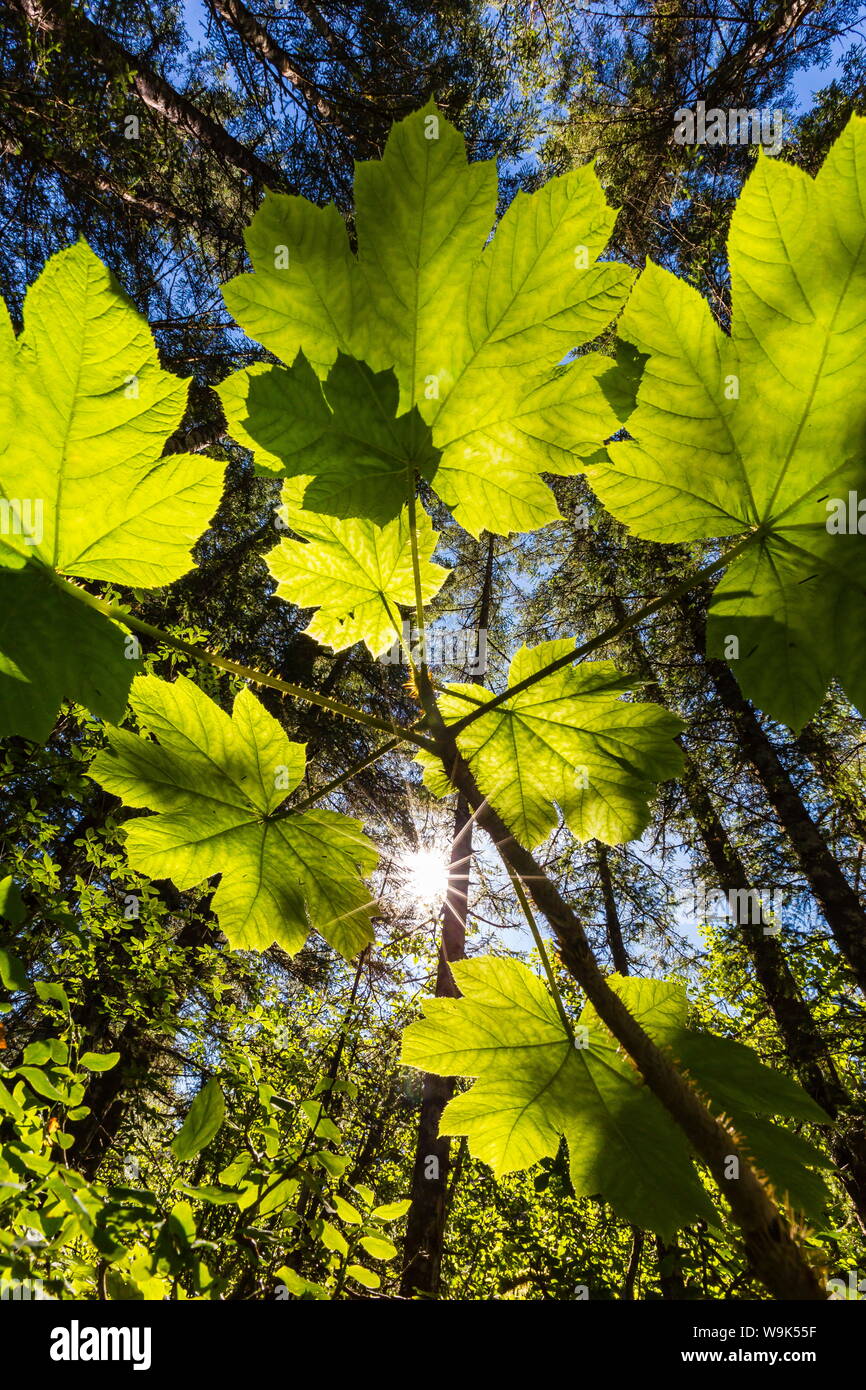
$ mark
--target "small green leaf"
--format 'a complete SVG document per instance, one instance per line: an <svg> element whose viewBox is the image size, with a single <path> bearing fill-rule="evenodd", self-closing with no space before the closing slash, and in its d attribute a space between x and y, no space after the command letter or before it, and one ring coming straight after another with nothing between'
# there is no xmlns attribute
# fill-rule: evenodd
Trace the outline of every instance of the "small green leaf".
<svg viewBox="0 0 866 1390"><path fill-rule="evenodd" d="M109 1268L106 1273L106 1286L110 1301L144 1301L144 1294L132 1278L115 1269Z"/></svg>
<svg viewBox="0 0 866 1390"><path fill-rule="evenodd" d="M357 1225L361 1224L363 1218L357 1209L339 1195L335 1194L332 1199L334 1206L339 1217L348 1224Z"/></svg>
<svg viewBox="0 0 866 1390"><path fill-rule="evenodd" d="M52 1001L59 1003L67 1014L71 1011L68 997L63 987L55 982L37 981L34 987L39 998L45 1002Z"/></svg>
<svg viewBox="0 0 866 1390"><path fill-rule="evenodd" d="M305 1116L313 1132L319 1137L333 1142L340 1143L342 1137L338 1128L328 1116L324 1114L321 1102L314 1100L305 1100L300 1102L298 1107Z"/></svg>
<svg viewBox="0 0 866 1390"><path fill-rule="evenodd" d="M195 1156L212 1140L222 1126L225 1116L225 1100L218 1081L213 1077L202 1088L194 1099L180 1131L171 1144L172 1151L178 1160L185 1161Z"/></svg>
<svg viewBox="0 0 866 1390"><path fill-rule="evenodd" d="M305 1279L294 1270L283 1265L277 1272L276 1278L286 1291L301 1299L324 1300L329 1298L328 1291L321 1285Z"/></svg>
<svg viewBox="0 0 866 1390"><path fill-rule="evenodd" d="M323 1149L310 1156L310 1164L321 1167L332 1177L340 1177L349 1165L349 1159L343 1155L336 1154L328 1150Z"/></svg>
<svg viewBox="0 0 866 1390"><path fill-rule="evenodd" d="M0 948L0 978L5 988L12 992L23 991L27 989L28 985L27 977L23 964L19 958L7 950Z"/></svg>
<svg viewBox="0 0 866 1390"><path fill-rule="evenodd" d="M411 1200L408 1199L400 1201L382 1205L375 1208L372 1213L372 1217L377 1220L387 1222L391 1222L399 1219L407 1213L411 1205Z"/></svg>
<svg viewBox="0 0 866 1390"><path fill-rule="evenodd" d="M294 1197L298 1189L298 1181L294 1179L286 1179L275 1187L260 1203L257 1208L259 1216L264 1216L272 1212L278 1211L285 1207Z"/></svg>
<svg viewBox="0 0 866 1390"><path fill-rule="evenodd" d="M347 1275L363 1286L370 1289L378 1289L381 1285L381 1280L378 1274L357 1264L350 1264L347 1268Z"/></svg>
<svg viewBox="0 0 866 1390"><path fill-rule="evenodd" d="M0 918L10 923L14 926L20 925L26 918L26 909L19 890L10 875L0 879ZM2 972L2 957L7 954L3 951L0 955L0 972ZM0 978L4 978L4 984L6 979L0 973ZM24 988L20 985L15 988ZM13 987L7 984L7 988Z"/></svg>
<svg viewBox="0 0 866 1390"><path fill-rule="evenodd" d="M17 1068L16 1074L26 1080L32 1089L40 1095L56 1103L66 1104L67 1096L58 1089L39 1067L25 1065Z"/></svg>
<svg viewBox="0 0 866 1390"><path fill-rule="evenodd" d="M172 1209L165 1223L186 1242L195 1238L196 1230L194 1213L189 1203L184 1201L176 1204Z"/></svg>
<svg viewBox="0 0 866 1390"><path fill-rule="evenodd" d="M345 1257L348 1253L349 1248L346 1239L339 1230L326 1220L322 1222L321 1240L327 1249Z"/></svg>
<svg viewBox="0 0 866 1390"><path fill-rule="evenodd" d="M116 1065L120 1058L120 1052L96 1053L88 1050L79 1057L79 1064L90 1071L99 1072L110 1070Z"/></svg>
<svg viewBox="0 0 866 1390"><path fill-rule="evenodd" d="M210 1184L201 1186L184 1185L181 1189L185 1195L215 1205L237 1204L239 1195L236 1189L222 1186L217 1184Z"/></svg>
<svg viewBox="0 0 866 1390"><path fill-rule="evenodd" d="M18 1123L24 1122L25 1114L23 1108L10 1090L0 1080L0 1107Z"/></svg>
<svg viewBox="0 0 866 1390"><path fill-rule="evenodd" d="M219 1180L221 1184L229 1185L239 1182L245 1175L253 1162L252 1155L248 1153L242 1153L228 1164L218 1175Z"/></svg>
<svg viewBox="0 0 866 1390"><path fill-rule="evenodd" d="M359 1242L361 1246L371 1257L385 1261L393 1259L397 1254L397 1249L390 1241L380 1236L364 1235Z"/></svg>

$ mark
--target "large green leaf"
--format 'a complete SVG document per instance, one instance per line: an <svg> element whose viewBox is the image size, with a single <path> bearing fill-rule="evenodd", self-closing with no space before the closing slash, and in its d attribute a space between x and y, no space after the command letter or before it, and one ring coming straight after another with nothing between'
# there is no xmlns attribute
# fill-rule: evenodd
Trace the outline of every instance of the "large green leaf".
<svg viewBox="0 0 866 1390"><path fill-rule="evenodd" d="M568 1142L572 1181L577 1195L603 1195L624 1218L665 1235L698 1218L714 1220L714 1210L691 1165L684 1137L618 1051L608 1033L596 1027L577 1037L587 1045L576 1048L564 1030L553 1000L541 981L518 961L490 958L456 963L452 967L463 998L424 1001L424 1018L405 1029L402 1062L436 1074L478 1077L475 1085L447 1105L440 1124L441 1133L467 1135L472 1155L490 1164L498 1176L556 1155L563 1134Z"/></svg>
<svg viewBox="0 0 866 1390"><path fill-rule="evenodd" d="M611 466L592 467L589 478L605 505L637 535L664 542L731 537L753 530L757 540L728 570L714 593L708 629L708 650L729 659L744 691L768 712L798 729L816 709L832 676L838 676L857 705L866 706L866 655L851 604L862 617L866 595L866 540L859 530L858 502L866 498L866 315L866 120L854 117L814 181L790 165L761 156L736 206L729 241L733 304L731 337L721 332L699 294L665 271L650 265L633 293L619 331L648 357L629 429L637 440L610 446Z"/></svg>
<svg viewBox="0 0 866 1390"><path fill-rule="evenodd" d="M358 354L379 367L394 366L406 408L424 399L428 379L450 365L465 339L464 310L467 279L488 238L495 219L498 188L495 160L468 163L464 139L431 104L391 128L382 159L358 164L355 177L355 219L358 241L358 277L364 293L362 313L354 331L364 350Z"/></svg>
<svg viewBox="0 0 866 1390"><path fill-rule="evenodd" d="M351 340L357 263L351 252L343 219L334 204L320 208L300 196L267 194L245 234L247 250L256 273L239 275L223 286L222 292L229 312L251 336L287 364L292 363L301 348L319 372L326 370Z"/></svg>
<svg viewBox="0 0 866 1390"><path fill-rule="evenodd" d="M590 166L555 179L534 195L519 194L490 238L496 217L497 185L493 163L468 163L462 138L431 105L392 127L382 160L357 165L355 191L356 258L333 213L281 195L267 195L246 236L254 273L236 278L225 289L226 304L249 334L291 365L299 349L323 376L341 353L367 361L376 372L395 370L403 412L415 409L432 426L434 447L443 457L434 483L461 523L474 534L533 529L557 518L558 511L542 472L572 473L618 426L600 381L611 363L596 353L562 366L573 353L598 336L617 314L632 279L627 267L598 262L615 217ZM227 408L231 428L266 456L279 434L279 379L273 378L264 422ZM372 518L381 498L358 487L357 469L341 448L339 461L323 460L331 504L339 492L338 473L354 485L346 505ZM248 378L226 388L224 399L256 398ZM294 419L284 431L291 438L297 426Z"/></svg>
<svg viewBox="0 0 866 1390"><path fill-rule="evenodd" d="M593 662L562 668L476 719L457 735L457 742L485 795L514 834L530 848L542 842L557 825L556 806L577 837L615 843L638 837L649 821L648 803L657 782L678 774L682 758L674 739L682 726L676 717L654 704L622 700L634 678L623 675L610 662ZM573 638L520 649L510 665L509 687L517 684L574 648ZM439 704L446 722L451 724L494 697L475 685L449 685ZM440 764L422 753L426 784L441 796L451 789Z"/></svg>
<svg viewBox="0 0 866 1390"><path fill-rule="evenodd" d="M693 1168L684 1137L626 1059L591 1007L584 1008L571 1041L546 986L524 965L511 959L484 958L457 963L452 967L463 998L425 1000L424 1017L404 1030L402 1062L434 1073L478 1078L473 1087L450 1102L442 1115L441 1133L467 1136L472 1154L490 1164L498 1175L521 1169L556 1153L562 1135L567 1140L572 1181L577 1195L603 1195L622 1217L669 1238L675 1229L700 1218L715 1220L711 1203ZM800 1138L754 1117L759 1113L784 1114L819 1120L827 1118L793 1081L763 1066L749 1049L685 1029L687 1002L683 989L670 983L613 976L609 981L651 1036L678 1056L709 1100L733 1118L748 1147L755 1135L754 1151L780 1195L789 1194L818 1209L827 1198L822 1183L805 1165L826 1164L822 1155ZM734 1075L721 1084L719 1044L728 1060L735 1056Z"/></svg>
<svg viewBox="0 0 866 1390"><path fill-rule="evenodd" d="M552 493L539 475L545 472L566 475L582 471L583 462L598 452L600 444L620 426L602 386L611 366L608 360L595 353L583 356L550 377L531 383L516 400L504 380L473 403L472 389L482 385L467 373L466 399L433 425L433 438L443 455L435 486L465 529L477 537L483 529L501 533L539 529L560 516Z"/></svg>
<svg viewBox="0 0 866 1390"><path fill-rule="evenodd" d="M31 563L16 571L0 566L0 737L13 733L38 742L48 738L63 698L73 698L101 717L115 720L121 718L137 663L126 656L129 651L123 631L58 586L48 569Z"/></svg>
<svg viewBox="0 0 866 1390"><path fill-rule="evenodd" d="M228 377L218 389L233 436L253 452L258 469L291 477L306 475L303 502L306 509L342 518L362 517L383 524L397 517L406 504L416 471L431 481L439 458L429 430L416 409L397 416L398 386L392 371L374 372L366 364L340 353L322 387L305 357L301 353L289 369L258 364Z"/></svg>
<svg viewBox="0 0 866 1390"><path fill-rule="evenodd" d="M122 729L109 730L109 749L97 756L90 771L96 781L131 807L146 808L159 814L128 822L126 846L130 866L154 878L169 877L182 890L218 874L222 876L212 903L222 929L234 947L263 950L276 942L292 954L300 948L313 927L348 959L371 939L370 915L375 908L361 875L373 869L377 855L355 820L324 809L286 815L282 804L301 781L305 767L304 745L290 742L277 722L246 688L237 696L231 718L185 677L171 684L149 676L136 679L129 700L140 725L159 740L154 742Z"/></svg>
<svg viewBox="0 0 866 1390"><path fill-rule="evenodd" d="M341 520L307 511L301 504L308 479L298 478L288 481L283 487L283 513L286 524L301 539L285 539L267 557L268 566L277 583L276 595L303 607L314 607L318 610L306 631L319 642L338 651L363 640L375 657L392 645L401 632L401 617L397 605L414 605L415 597L410 534L406 512L381 528L366 520ZM425 512L419 510L417 527L421 593L426 603L438 592L448 571L430 561L438 538Z"/></svg>
<svg viewBox="0 0 866 1390"><path fill-rule="evenodd" d="M781 1116L796 1120L827 1123L829 1117L794 1079L763 1064L752 1049L734 1040L687 1028L688 1003L684 989L671 981L613 977L609 981L652 1039L670 1049L677 1062L694 1081L715 1112L731 1120L742 1150L771 1181L780 1200L789 1199L794 1207L810 1215L817 1215L827 1203L828 1193L821 1177L812 1169L832 1166L828 1157L802 1137L762 1117ZM592 1006L585 1007L579 1022L587 1027L602 1026Z"/></svg>
<svg viewBox="0 0 866 1390"><path fill-rule="evenodd" d="M6 318L0 330L0 588L0 734L19 733L32 738L47 737L63 696L80 700L107 718L119 719L135 668L125 657L123 632L96 612L84 610L54 579L61 575L147 588L170 583L192 567L190 549L218 506L223 466L201 455L160 456L166 439L179 424L186 404L187 383L162 369L148 326L121 293L112 276L83 241L51 258L25 298L23 334L15 341Z"/></svg>

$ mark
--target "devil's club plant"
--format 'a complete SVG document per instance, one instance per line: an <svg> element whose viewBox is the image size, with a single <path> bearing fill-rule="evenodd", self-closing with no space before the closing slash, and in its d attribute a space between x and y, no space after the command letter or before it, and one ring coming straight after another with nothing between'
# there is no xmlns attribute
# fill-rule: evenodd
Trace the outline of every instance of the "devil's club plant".
<svg viewBox="0 0 866 1390"><path fill-rule="evenodd" d="M783 1210L813 1215L823 1206L822 1154L772 1117L827 1121L797 1083L763 1066L748 1048L687 1029L685 992L672 982L602 977L576 916L531 853L562 820L576 837L614 844L641 834L656 785L679 772L678 719L639 697L640 681L589 655L715 574L708 642L766 711L798 727L836 674L863 704L862 619L866 564L859 526L830 525L865 488L863 444L866 403L866 122L852 120L816 180L762 156L736 208L730 240L733 312L728 335L691 288L650 264L632 291L633 272L601 257L615 216L589 166L516 198L497 225L495 165L467 162L462 139L432 105L394 127L382 159L357 167L353 248L338 212L294 196L267 195L247 234L252 270L224 287L227 306L241 327L276 359L234 374L219 388L230 432L263 474L283 479L283 538L267 558L278 597L315 611L307 632L335 651L363 641L375 656L400 639L407 607L418 627L447 575L433 560L437 536L418 496L419 478L472 534L536 531L559 515L546 475L586 472L603 503L637 535L663 543L712 542L687 578L590 642L566 638L515 654L506 690L438 685L407 651L419 714L407 727L162 634L95 585L152 588L177 580L218 502L222 469L207 457L160 454L183 409L186 385L161 370L148 331L84 244L54 258L28 296L20 338L5 323L0 474L0 732L44 739L64 697L119 725L136 665L123 631L166 643L249 681L336 712L382 734L380 753L406 744L438 795L458 789L496 844L534 931L533 899L556 935L563 963L587 995L583 1012L572 1022L549 968L547 985L519 963L489 957L453 967L464 998L434 1001L405 1034L404 1061L430 1072L479 1078L447 1108L442 1124L502 1173L553 1155L565 1135L575 1191L603 1194L623 1217L666 1236L695 1218L720 1219L696 1160L729 1203L756 1271L776 1297L824 1296ZM111 727L91 774L127 806L153 812L128 824L129 864L184 889L219 875L213 908L232 946L298 950L312 927L349 958L371 941L373 848L355 820L315 805L358 770L300 796L306 755L246 688L229 716L190 681L140 678L129 705L138 730ZM624 309L616 358L592 349Z"/></svg>

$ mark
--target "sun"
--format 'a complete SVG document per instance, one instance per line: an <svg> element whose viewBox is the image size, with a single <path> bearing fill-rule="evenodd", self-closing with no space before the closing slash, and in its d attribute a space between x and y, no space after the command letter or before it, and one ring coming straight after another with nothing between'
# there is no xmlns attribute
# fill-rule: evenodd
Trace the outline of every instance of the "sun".
<svg viewBox="0 0 866 1390"><path fill-rule="evenodd" d="M446 896L448 885L448 866L440 851L423 847L418 850L407 852L400 859L406 891L418 905L432 909L438 908Z"/></svg>

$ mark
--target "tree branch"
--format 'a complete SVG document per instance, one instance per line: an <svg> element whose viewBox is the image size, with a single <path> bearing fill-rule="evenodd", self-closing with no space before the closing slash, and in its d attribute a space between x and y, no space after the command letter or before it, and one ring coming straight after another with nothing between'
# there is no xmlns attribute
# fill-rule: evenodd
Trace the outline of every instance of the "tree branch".
<svg viewBox="0 0 866 1390"><path fill-rule="evenodd" d="M240 0L208 0L210 7L237 33L244 43L266 67L270 67L302 94L308 105L324 120L344 129L344 124L338 111L319 91L308 75L302 72L296 61L272 36Z"/></svg>
<svg viewBox="0 0 866 1390"><path fill-rule="evenodd" d="M261 158L175 89L141 58L130 52L96 25L80 10L65 6L61 0L2 0L8 9L20 16L37 33L54 35L70 45L75 39L82 40L94 61L111 76L129 79L131 87L148 107L186 136L192 138L218 158L252 177L259 184L292 192L282 172Z"/></svg>

